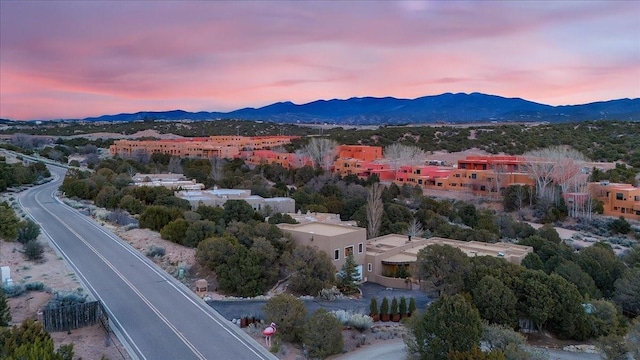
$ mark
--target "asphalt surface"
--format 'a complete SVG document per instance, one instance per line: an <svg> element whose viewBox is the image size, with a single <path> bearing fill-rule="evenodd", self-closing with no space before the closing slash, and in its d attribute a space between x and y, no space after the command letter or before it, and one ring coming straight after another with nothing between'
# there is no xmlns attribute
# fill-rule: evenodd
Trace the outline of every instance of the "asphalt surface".
<svg viewBox="0 0 640 360"><path fill-rule="evenodd" d="M51 171L57 178L52 182L28 190L18 196L20 204L41 226L42 231L75 272L77 276L94 297L102 302L109 314L111 326L134 359L277 359L273 355L197 297L188 289L163 271L132 247L88 218L60 202L54 195L64 175L64 170L50 166Z"/></svg>
<svg viewBox="0 0 640 360"><path fill-rule="evenodd" d="M398 298L405 296L407 300L411 297L416 298L416 308L422 312L431 301L423 292L415 290L393 289L388 289L375 283L365 283L360 286L362 297L358 299L341 299L333 301L304 300L308 316L319 308L323 308L329 311L338 310L348 310L360 313L368 314L370 301L371 297L376 297L379 307L383 297L387 297L390 303L394 296ZM262 310L267 300L216 300L208 302L213 308L228 320L237 319L247 315L253 315L264 320L264 315Z"/></svg>

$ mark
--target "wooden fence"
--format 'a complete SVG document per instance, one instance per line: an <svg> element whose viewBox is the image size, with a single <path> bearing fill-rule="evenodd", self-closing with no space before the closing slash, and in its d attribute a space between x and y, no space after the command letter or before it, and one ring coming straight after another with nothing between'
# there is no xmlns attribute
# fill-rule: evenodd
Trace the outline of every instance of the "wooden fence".
<svg viewBox="0 0 640 360"><path fill-rule="evenodd" d="M93 301L69 306L50 309L44 309L42 315L42 322L44 329L50 332L67 331L93 325L99 322L107 329L108 319L107 314L99 301Z"/></svg>

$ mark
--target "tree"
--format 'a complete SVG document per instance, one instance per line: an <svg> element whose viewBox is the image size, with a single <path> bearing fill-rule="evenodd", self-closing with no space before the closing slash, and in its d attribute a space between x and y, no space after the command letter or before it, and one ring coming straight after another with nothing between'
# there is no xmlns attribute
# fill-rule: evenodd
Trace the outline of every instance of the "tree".
<svg viewBox="0 0 640 360"><path fill-rule="evenodd" d="M140 216L139 220L139 224L141 228L148 228L155 231L159 231L166 225L172 221L182 217L182 213L179 209L171 208L167 208L163 206L154 205L146 208Z"/></svg>
<svg viewBox="0 0 640 360"><path fill-rule="evenodd" d="M473 301L480 313L482 317L492 323L502 324L511 326L515 325L516 319L516 311L517 299L514 293L502 281L492 276L488 275L483 277L473 290Z"/></svg>
<svg viewBox="0 0 640 360"><path fill-rule="evenodd" d="M250 204L243 200L227 200L224 204L223 208L224 208L223 218L228 225L231 221L248 222L253 219L255 212Z"/></svg>
<svg viewBox="0 0 640 360"><path fill-rule="evenodd" d="M563 261L555 268L553 272L564 278L569 282L575 285L582 296L592 299L596 299L601 297L600 291L597 287L592 277L581 269L579 265L572 261Z"/></svg>
<svg viewBox="0 0 640 360"><path fill-rule="evenodd" d="M42 259L44 251L43 245L36 240L32 240L27 242L24 246L24 253L28 260L32 260L33 261Z"/></svg>
<svg viewBox="0 0 640 360"><path fill-rule="evenodd" d="M458 351L454 351L449 353L447 359L450 360L505 360L507 359L502 351L498 350L492 350L488 352L484 352L476 345L474 345L471 350L466 351L462 352Z"/></svg>
<svg viewBox="0 0 640 360"><path fill-rule="evenodd" d="M332 164L337 153L337 142L334 140L323 138L312 138L304 148L304 150L316 167L321 169L328 170L331 164Z"/></svg>
<svg viewBox="0 0 640 360"><path fill-rule="evenodd" d="M624 265L619 257L615 253L610 245L606 243L599 242L591 246L582 249L578 254L576 262L584 271L592 277L604 297L608 298L612 297L615 289L614 284L617 279L621 277L624 267Z"/></svg>
<svg viewBox="0 0 640 360"><path fill-rule="evenodd" d="M401 296L400 299L398 308L399 314L404 316L405 315L407 314L407 302L405 296Z"/></svg>
<svg viewBox="0 0 640 360"><path fill-rule="evenodd" d="M267 301L263 309L265 315L265 319L268 323L273 322L277 325L278 333L285 341L298 342L302 342L306 313L306 309L303 301L290 294L281 293L275 296Z"/></svg>
<svg viewBox="0 0 640 360"><path fill-rule="evenodd" d="M0 237L6 241L14 241L18 235L19 225L19 220L14 211L5 201L0 204Z"/></svg>
<svg viewBox="0 0 640 360"><path fill-rule="evenodd" d="M310 295L316 296L322 288L328 288L334 283L336 270L329 256L324 252L309 246L296 246L292 253L286 255L282 262L287 265L287 272L290 276L289 281L289 289L297 294Z"/></svg>
<svg viewBox="0 0 640 360"><path fill-rule="evenodd" d="M353 254L349 254L346 259L342 267L341 271L337 274L338 282L338 286L343 293L348 294L352 294L357 292L357 283L360 279L360 275L357 268L358 266L354 259Z"/></svg>
<svg viewBox="0 0 640 360"><path fill-rule="evenodd" d="M611 230L614 234L627 234L631 231L631 227L629 223L623 218L625 217L620 216L619 218L612 221L609 226Z"/></svg>
<svg viewBox="0 0 640 360"><path fill-rule="evenodd" d="M521 185L511 185L503 190L503 204L505 212L511 212L516 210L520 210L526 206L529 202L529 198L530 190L528 185L523 186Z"/></svg>
<svg viewBox="0 0 640 360"><path fill-rule="evenodd" d="M613 303L605 300L593 300L589 303L592 305L593 311L588 316L588 320L590 324L591 334L592 337L596 338L604 336L613 335L617 334L621 329L620 322L618 318L618 311Z"/></svg>
<svg viewBox="0 0 640 360"><path fill-rule="evenodd" d="M304 344L308 351L310 357L323 359L332 355L341 353L343 350L342 324L335 316L324 309L320 308L314 312L306 322L304 330Z"/></svg>
<svg viewBox="0 0 640 360"><path fill-rule="evenodd" d="M0 286L0 327L8 327L12 319L10 309L6 296L3 289Z"/></svg>
<svg viewBox="0 0 640 360"><path fill-rule="evenodd" d="M448 245L430 245L418 251L417 264L419 277L424 280L430 280L440 295L445 294L455 294L462 288L464 278L470 267L469 259L461 250Z"/></svg>
<svg viewBox="0 0 640 360"><path fill-rule="evenodd" d="M482 325L479 312L472 304L467 301L463 295L458 294L453 296L444 296L430 305L422 316L415 317L409 324L409 332L405 339L409 354L417 355L422 359L445 359L449 353L456 351L463 352L471 350L473 346L478 346L482 335Z"/></svg>
<svg viewBox="0 0 640 360"><path fill-rule="evenodd" d="M379 313L379 311L376 297L372 297L370 301L369 311L370 315L378 315Z"/></svg>
<svg viewBox="0 0 640 360"><path fill-rule="evenodd" d="M369 190L367 201L366 209L367 221L367 234L368 240L377 236L380 230L381 222L384 208L381 196L382 194L382 185L377 182L372 184Z"/></svg>
<svg viewBox="0 0 640 360"><path fill-rule="evenodd" d="M406 234L410 242L413 237L421 237L423 236L425 232L423 228L421 223L415 218L414 218L409 225L409 226L406 232Z"/></svg>
<svg viewBox="0 0 640 360"><path fill-rule="evenodd" d="M26 219L25 221L20 222L19 226L17 239L19 243L25 244L30 241L36 239L40 234L40 226L30 219Z"/></svg>
<svg viewBox="0 0 640 360"><path fill-rule="evenodd" d="M162 228L160 232L161 238L179 244L184 244L185 234L190 224L184 219L180 218L169 223Z"/></svg>
<svg viewBox="0 0 640 360"><path fill-rule="evenodd" d="M540 330L550 317L554 304L554 298L547 284L547 279L548 275L539 270L525 270L521 276L521 282L518 294L519 301L518 306L519 313L525 317L533 321Z"/></svg>
<svg viewBox="0 0 640 360"><path fill-rule="evenodd" d="M35 359L58 360L73 360L73 344L61 346L58 351L54 351L54 346L53 341L49 333L42 328L41 324L29 319L22 322L20 326L14 326L10 329L0 329L0 358L5 359Z"/></svg>
<svg viewBox="0 0 640 360"><path fill-rule="evenodd" d="M578 291L576 286L570 283L565 279L556 274L551 274L548 278L548 286L553 298L554 305L551 310L548 322L548 327L559 339L565 339L584 340L589 336L590 330L587 315L582 305L584 300Z"/></svg>
<svg viewBox="0 0 640 360"><path fill-rule="evenodd" d="M620 306L621 306L624 311L637 316L640 314L640 267L634 267L632 268L627 268L620 279L616 280L615 285L614 298L614 302Z"/></svg>
<svg viewBox="0 0 640 360"><path fill-rule="evenodd" d="M387 297L383 297L380 307L380 313L381 317L389 314L389 302Z"/></svg>
<svg viewBox="0 0 640 360"><path fill-rule="evenodd" d="M384 158L389 161L389 165L392 170L397 171L402 166L423 164L425 157L424 151L417 147L398 143L394 143L384 148Z"/></svg>

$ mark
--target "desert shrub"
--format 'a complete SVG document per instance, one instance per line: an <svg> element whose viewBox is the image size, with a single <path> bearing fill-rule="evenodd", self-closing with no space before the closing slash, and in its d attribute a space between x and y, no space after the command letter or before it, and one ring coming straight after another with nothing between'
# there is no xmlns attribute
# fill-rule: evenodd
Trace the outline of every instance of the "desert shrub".
<svg viewBox="0 0 640 360"><path fill-rule="evenodd" d="M317 309L306 322L304 330L304 343L311 358L324 358L342 352L343 348L342 326L338 320L324 309Z"/></svg>
<svg viewBox="0 0 640 360"><path fill-rule="evenodd" d="M348 324L349 325L361 332L362 332L370 328L371 328L372 324L373 324L373 320L370 316L361 314L353 314L349 317Z"/></svg>
<svg viewBox="0 0 640 360"><path fill-rule="evenodd" d="M42 244L36 240L32 240L27 242L24 246L24 253L28 260L32 260L33 261L42 259L44 251L44 248Z"/></svg>
<svg viewBox="0 0 640 360"><path fill-rule="evenodd" d="M18 234L17 241L23 244L25 244L30 241L37 239L40 233L40 226L30 219L27 219L19 224Z"/></svg>
<svg viewBox="0 0 640 360"><path fill-rule="evenodd" d="M30 283L26 283L25 286L25 290L28 291L42 291L44 288L44 283L40 282L32 282Z"/></svg>
<svg viewBox="0 0 640 360"><path fill-rule="evenodd" d="M21 284L14 284L10 285L6 285L3 289L5 294L7 298L16 297L22 295L25 291L25 286Z"/></svg>
<svg viewBox="0 0 640 360"><path fill-rule="evenodd" d="M52 309L63 307L70 306L78 304L85 303L87 299L88 294L83 294L78 291L57 291L47 304L45 308Z"/></svg>
<svg viewBox="0 0 640 360"><path fill-rule="evenodd" d="M151 257L162 257L166 254L165 248L161 246L151 245L147 251L146 252L146 256Z"/></svg>
<svg viewBox="0 0 640 360"><path fill-rule="evenodd" d="M321 290L318 295L318 300L325 301L334 301L342 296L341 292L338 290L336 286L332 286L334 287L323 289Z"/></svg>
<svg viewBox="0 0 640 360"><path fill-rule="evenodd" d="M626 234L630 232L631 228L630 224L624 219L625 218L621 216L617 219L612 221L609 226L611 230L615 235L617 233L622 234Z"/></svg>
<svg viewBox="0 0 640 360"><path fill-rule="evenodd" d="M331 312L331 314L335 316L338 321L344 326L348 325L350 319L350 315L347 311L340 309L341 310L336 310Z"/></svg>
<svg viewBox="0 0 640 360"><path fill-rule="evenodd" d="M279 336L285 341L298 342L302 341L303 333L303 327L306 315L306 308L303 301L289 294L279 294L268 300L263 309L265 315L265 319L267 323L273 322L277 324Z"/></svg>

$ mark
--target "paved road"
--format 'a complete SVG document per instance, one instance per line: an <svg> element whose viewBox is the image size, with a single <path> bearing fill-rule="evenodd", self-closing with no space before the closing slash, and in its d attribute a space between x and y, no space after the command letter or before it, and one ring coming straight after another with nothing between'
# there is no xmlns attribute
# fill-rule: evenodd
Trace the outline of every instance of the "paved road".
<svg viewBox="0 0 640 360"><path fill-rule="evenodd" d="M94 222L58 201L53 195L61 181L64 171L58 168L49 167L56 180L50 183L33 188L21 194L19 200L24 209L41 225L43 232L62 255L92 294L104 304L108 311L114 328L133 358L150 359L277 359L273 355L197 297L188 289L168 275L126 243Z"/></svg>

